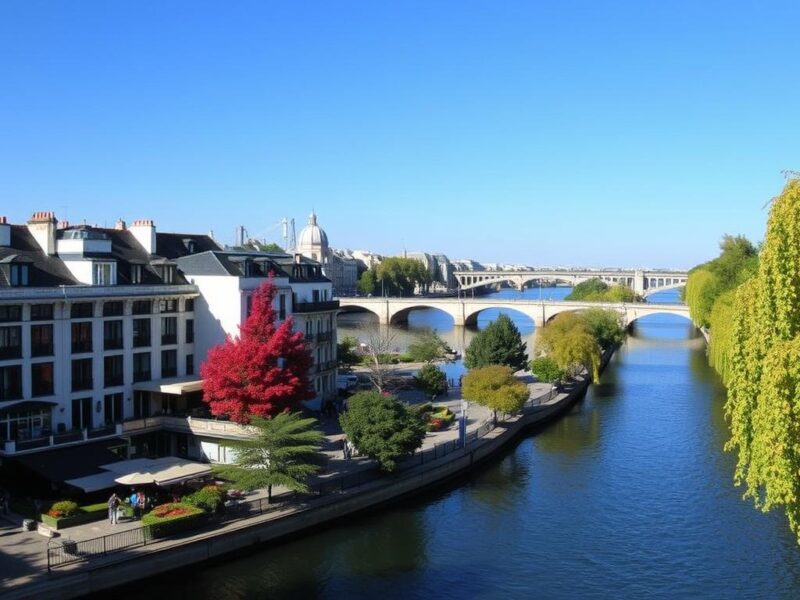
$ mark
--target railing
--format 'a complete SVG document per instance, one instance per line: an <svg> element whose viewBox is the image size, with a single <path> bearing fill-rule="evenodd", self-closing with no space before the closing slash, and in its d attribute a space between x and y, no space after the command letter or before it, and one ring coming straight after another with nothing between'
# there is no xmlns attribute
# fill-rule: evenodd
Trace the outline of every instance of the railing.
<svg viewBox="0 0 800 600"><path fill-rule="evenodd" d="M304 302L298 302L294 303L293 311L296 313L303 313L327 311L335 310L339 308L339 300L332 300L330 301Z"/></svg>
<svg viewBox="0 0 800 600"><path fill-rule="evenodd" d="M34 357L52 356L54 353L54 348L52 343L44 343L42 344L32 344L31 349L31 356Z"/></svg>
<svg viewBox="0 0 800 600"><path fill-rule="evenodd" d="M187 527L188 523L179 520L157 525L158 531L154 531L153 526L147 525L99 537L78 541L67 539L55 539L48 542L46 554L48 571L59 567L90 560L138 547L152 544L179 533L207 528L210 520L211 527L215 528L224 523L277 511L285 507L285 503L269 503L265 497L259 499L230 501L222 513L209 516L209 521L203 520L197 521L195 527Z"/></svg>
<svg viewBox="0 0 800 600"><path fill-rule="evenodd" d="M123 434L147 429L160 428L182 433L187 432L199 434L221 435L231 437L246 437L250 435L246 427L233 422L213 419L164 415L151 416L125 421L122 425Z"/></svg>
<svg viewBox="0 0 800 600"><path fill-rule="evenodd" d="M332 338L332 332L328 331L326 332L322 332L318 333L314 336L313 336L315 341L319 342L323 342L330 341Z"/></svg>

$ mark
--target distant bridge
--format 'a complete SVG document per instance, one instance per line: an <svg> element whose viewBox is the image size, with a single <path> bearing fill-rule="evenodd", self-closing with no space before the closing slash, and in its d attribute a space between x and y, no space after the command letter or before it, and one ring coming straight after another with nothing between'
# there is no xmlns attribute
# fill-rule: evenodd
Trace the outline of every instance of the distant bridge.
<svg viewBox="0 0 800 600"><path fill-rule="evenodd" d="M479 298L435 298L417 297L399 298L375 297L371 298L350 297L339 299L341 312L366 311L376 314L380 324L396 324L407 322L409 313L416 309L432 308L440 310L450 315L457 326L476 324L479 313L487 309L510 309L530 317L537 327L541 327L561 312L585 310L591 308L602 308L614 310L621 315L623 323L626 327L639 318L656 314L672 314L690 319L688 306L679 304L579 302L563 301L540 301L527 299Z"/></svg>
<svg viewBox="0 0 800 600"><path fill-rule="evenodd" d="M688 275L686 271L603 270L596 271L588 270L555 270L542 269L526 271L458 271L454 273L461 290L473 289L488 285L507 283L521 290L526 284L536 281L548 281L563 282L573 286L591 279L599 279L611 285L621 284L631 288L638 294L645 297L657 292L673 289L685 286Z"/></svg>

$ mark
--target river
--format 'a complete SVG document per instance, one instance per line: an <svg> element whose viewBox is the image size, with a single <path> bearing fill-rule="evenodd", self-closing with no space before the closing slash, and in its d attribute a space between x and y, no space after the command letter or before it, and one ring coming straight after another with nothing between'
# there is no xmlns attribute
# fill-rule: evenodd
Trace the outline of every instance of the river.
<svg viewBox="0 0 800 600"><path fill-rule="evenodd" d="M727 433L722 411L724 391L705 359L703 339L681 318L664 315L641 319L599 382L563 419L531 433L502 457L469 476L438 490L348 520L303 537L224 562L178 571L130 587L130 597L203 598L364 598L729 599L800 599L800 552L780 513L763 514L741 499L741 491L732 485L733 457L722 450ZM456 331L442 314L429 310L413 314L408 328L396 330L399 346L407 342L419 327L433 327L459 350L474 332ZM533 341L533 323L514 317L530 345ZM339 336L355 331L343 322ZM128 590L113 591L111 597L127 596ZM565 294L568 290L557 288L542 293ZM478 327L493 316L483 314ZM539 289L525 292L538 298Z"/></svg>

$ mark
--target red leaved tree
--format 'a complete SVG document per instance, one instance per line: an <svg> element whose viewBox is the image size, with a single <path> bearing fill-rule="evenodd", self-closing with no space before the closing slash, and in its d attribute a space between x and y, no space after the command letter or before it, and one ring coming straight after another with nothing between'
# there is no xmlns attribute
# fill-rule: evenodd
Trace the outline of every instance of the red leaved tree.
<svg viewBox="0 0 800 600"><path fill-rule="evenodd" d="M245 423L251 414L267 418L284 411L299 410L301 401L313 398L315 394L309 383L308 372L314 360L305 343L303 334L292 330L291 315L279 326L275 327L275 312L271 305L277 292L271 280L262 285L252 294L251 313L240 328L240 336L236 338L228 337L225 342L211 349L206 360L200 367L200 374L204 381L204 401L208 403L214 416L227 416L236 422Z"/></svg>

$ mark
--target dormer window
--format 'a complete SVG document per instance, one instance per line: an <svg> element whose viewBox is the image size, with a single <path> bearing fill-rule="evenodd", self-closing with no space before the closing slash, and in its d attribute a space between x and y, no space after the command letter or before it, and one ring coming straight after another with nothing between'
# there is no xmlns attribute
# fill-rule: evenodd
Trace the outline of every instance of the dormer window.
<svg viewBox="0 0 800 600"><path fill-rule="evenodd" d="M29 286L29 265L25 264L11 264L9 267L9 279L10 285L14 287L21 286Z"/></svg>
<svg viewBox="0 0 800 600"><path fill-rule="evenodd" d="M174 265L162 265L160 270L161 274L162 282L167 284L171 284L175 282L176 273Z"/></svg>
<svg viewBox="0 0 800 600"><path fill-rule="evenodd" d="M244 262L244 277L252 277L254 274L254 264L252 260L246 259Z"/></svg>
<svg viewBox="0 0 800 600"><path fill-rule="evenodd" d="M116 263L110 262L95 262L93 265L93 285L104 286L116 285Z"/></svg>
<svg viewBox="0 0 800 600"><path fill-rule="evenodd" d="M137 284L141 283L142 279L142 265L137 264L133 264L131 267L131 284Z"/></svg>

